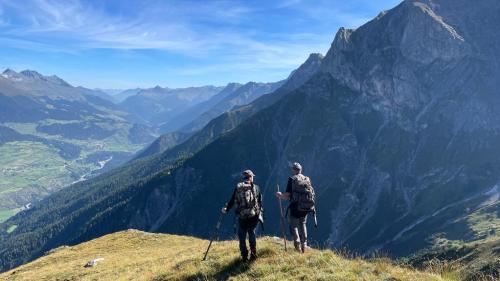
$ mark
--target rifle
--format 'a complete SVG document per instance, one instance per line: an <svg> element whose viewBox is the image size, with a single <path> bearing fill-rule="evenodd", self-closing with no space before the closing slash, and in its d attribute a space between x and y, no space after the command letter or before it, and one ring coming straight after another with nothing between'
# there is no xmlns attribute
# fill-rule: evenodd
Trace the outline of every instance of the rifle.
<svg viewBox="0 0 500 281"><path fill-rule="evenodd" d="M213 232L211 236L211 239L208 246L203 258L203 261L205 261L207 257L209 251L214 240L216 235L218 235L220 227L222 223L223 218L225 213L221 212L218 220L214 231Z"/></svg>
<svg viewBox="0 0 500 281"><path fill-rule="evenodd" d="M278 198L280 214L280 225L282 234L284 241L284 248L286 252L287 250L287 242L285 228L285 222L284 218L282 205L281 198ZM278 183L277 186L277 191L280 192L279 185Z"/></svg>

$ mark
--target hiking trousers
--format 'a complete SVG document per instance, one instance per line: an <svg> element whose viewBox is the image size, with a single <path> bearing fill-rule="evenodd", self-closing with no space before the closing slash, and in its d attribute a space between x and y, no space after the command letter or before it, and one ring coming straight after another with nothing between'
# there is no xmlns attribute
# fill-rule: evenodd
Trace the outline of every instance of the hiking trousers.
<svg viewBox="0 0 500 281"><path fill-rule="evenodd" d="M256 253L256 235L255 233L258 222L258 216L247 219L239 219L238 222L239 225L238 230L239 245L241 256L245 258L248 256L248 251L246 243L246 238L248 233L249 246L252 253Z"/></svg>
<svg viewBox="0 0 500 281"><path fill-rule="evenodd" d="M304 250L307 245L307 229L306 225L307 219L307 215L306 215L302 217L296 217L291 214L289 214L288 219L290 230L294 243L295 248L299 250L299 245Z"/></svg>

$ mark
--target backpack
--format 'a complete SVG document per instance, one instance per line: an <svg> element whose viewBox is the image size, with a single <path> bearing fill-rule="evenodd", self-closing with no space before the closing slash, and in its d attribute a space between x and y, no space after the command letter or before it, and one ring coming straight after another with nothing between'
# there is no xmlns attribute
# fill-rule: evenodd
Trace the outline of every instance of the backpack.
<svg viewBox="0 0 500 281"><path fill-rule="evenodd" d="M239 219L246 219L254 217L260 214L260 207L257 200L257 189L255 184L244 182L242 182L237 184L236 191L236 200L237 206L236 213Z"/></svg>
<svg viewBox="0 0 500 281"><path fill-rule="evenodd" d="M292 203L294 203L296 210L300 212L305 213L314 212L315 208L315 193L310 180L309 177L305 176L301 174L299 174L292 177Z"/></svg>

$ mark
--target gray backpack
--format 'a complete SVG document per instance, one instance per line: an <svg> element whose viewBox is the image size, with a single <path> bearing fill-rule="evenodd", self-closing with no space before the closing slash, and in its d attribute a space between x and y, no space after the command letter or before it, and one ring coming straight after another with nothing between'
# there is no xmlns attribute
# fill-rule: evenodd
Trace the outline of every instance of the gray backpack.
<svg viewBox="0 0 500 281"><path fill-rule="evenodd" d="M260 212L260 208L258 204L257 195L256 185L244 182L242 182L237 184L236 191L236 200L237 206L236 213L239 219L246 219L257 216Z"/></svg>
<svg viewBox="0 0 500 281"><path fill-rule="evenodd" d="M292 177L292 202L296 204L297 210L301 212L313 212L315 207L315 193L310 180L309 177L305 176L301 174L299 174Z"/></svg>

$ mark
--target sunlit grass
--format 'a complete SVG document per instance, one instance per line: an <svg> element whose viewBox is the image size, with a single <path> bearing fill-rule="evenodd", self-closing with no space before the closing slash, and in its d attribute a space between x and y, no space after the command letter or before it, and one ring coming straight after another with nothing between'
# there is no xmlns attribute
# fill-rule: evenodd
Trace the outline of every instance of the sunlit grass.
<svg viewBox="0 0 500 281"><path fill-rule="evenodd" d="M12 233L17 227L17 225L12 225L8 227L6 231L8 233Z"/></svg>
<svg viewBox="0 0 500 281"><path fill-rule="evenodd" d="M10 217L14 215L16 213L12 210L0 210L0 223L5 221L6 220Z"/></svg>

